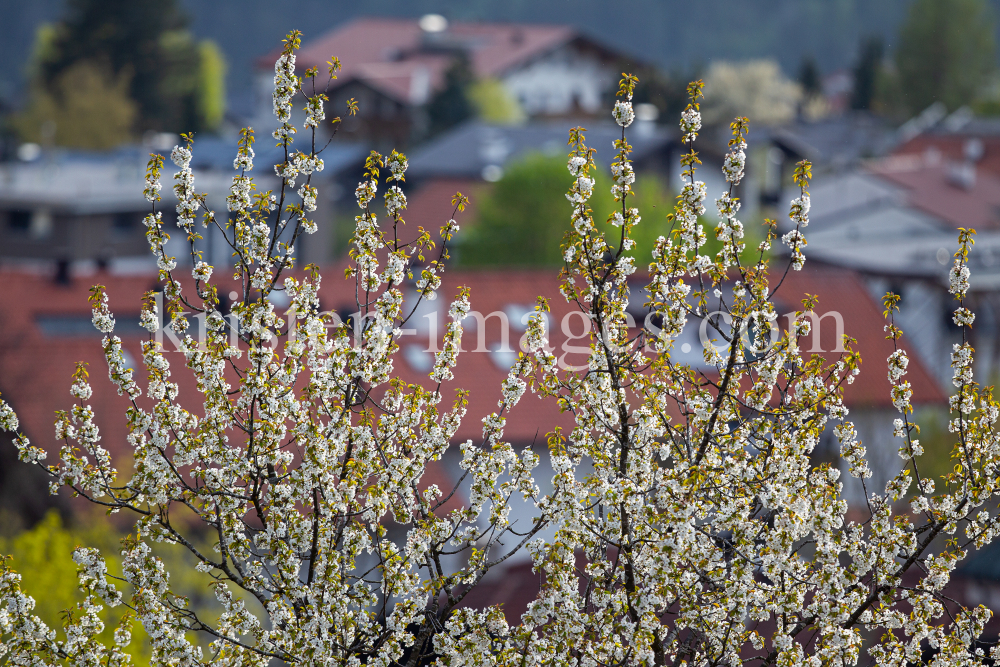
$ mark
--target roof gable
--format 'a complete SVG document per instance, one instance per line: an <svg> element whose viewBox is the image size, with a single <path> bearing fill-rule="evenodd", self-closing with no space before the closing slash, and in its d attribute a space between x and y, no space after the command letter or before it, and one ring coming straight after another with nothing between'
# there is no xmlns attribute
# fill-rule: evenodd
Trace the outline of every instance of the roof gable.
<svg viewBox="0 0 1000 667"><path fill-rule="evenodd" d="M432 91L443 85L444 76L456 52L468 52L472 70L476 77L497 77L525 65L563 45L573 43L611 55L608 49L589 40L569 25L456 22L439 34L422 31L416 19L363 17L348 22L315 38L307 38L296 56L298 70L316 67L323 73L331 56L339 57L342 66L337 85L353 80L365 81L378 91L398 101L417 104L425 100L413 95L414 85L411 80L415 77L426 77ZM257 60L260 69L270 69L281 51L277 50Z"/></svg>

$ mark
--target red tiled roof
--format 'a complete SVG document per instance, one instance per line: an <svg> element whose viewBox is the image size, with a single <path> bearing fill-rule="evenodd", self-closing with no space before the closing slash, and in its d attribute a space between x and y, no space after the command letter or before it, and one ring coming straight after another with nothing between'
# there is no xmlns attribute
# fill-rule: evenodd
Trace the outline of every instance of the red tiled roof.
<svg viewBox="0 0 1000 667"><path fill-rule="evenodd" d="M484 195L488 185L480 181L456 178L450 178L433 179L422 185L408 198L407 207L403 214L408 227L415 231L418 227L422 227L436 236L438 231L453 215L455 207L451 202L453 196L459 192L470 198L470 202L461 213L457 214L457 220L463 229L476 219L476 207L480 197Z"/></svg>
<svg viewBox="0 0 1000 667"><path fill-rule="evenodd" d="M443 333L448 305L462 285L469 288L472 309L486 316L496 312L504 312L510 319L509 347L516 353L523 330L516 321L533 307L539 295L549 297L551 306L550 321L554 323L550 341L559 356L567 337L559 327L559 323L572 308L558 293L557 271L550 269L530 270L480 270L446 271L437 301L440 313L439 334ZM470 439L477 440L482 437L482 418L497 410L497 403L502 396L500 386L508 371L501 364L506 360L498 355L485 352L472 353L478 347L480 334L471 318L464 321L463 348L467 352L460 354L455 372L455 379L445 391L458 387L470 391L468 413L455 437L460 440ZM573 420L566 414L561 414L552 399L541 400L527 391L523 398L508 414L505 439L519 444L544 443L546 434L557 425L569 430ZM426 373L414 368L401 354L395 367L404 381L429 385ZM482 334L484 347L488 350L500 345L503 340L498 316L487 320ZM400 340L401 348L412 344L426 350L427 339L425 335ZM586 363L586 354L567 357L575 364ZM573 332L581 330L581 322L575 321Z"/></svg>
<svg viewBox="0 0 1000 667"><path fill-rule="evenodd" d="M71 377L77 361L88 363L94 394L90 402L96 412L95 422L102 433L102 445L110 451L116 463L125 451L127 434L125 412L129 404L125 397L120 397L108 378L106 364L97 332L81 335L45 336L38 325L38 316L77 316L80 325L89 312L87 297L91 281L76 280L71 286L56 285L50 278L4 270L0 275L4 288L0 293L0 390L19 415L22 428L35 444L54 454L59 446L53 444L54 411L70 409L75 400L69 393ZM124 314L138 316L141 296L154 285L154 277L127 277L95 276L92 283L103 282L109 286L109 304L120 322ZM124 349L136 360L141 359L140 338L122 335Z"/></svg>
<svg viewBox="0 0 1000 667"><path fill-rule="evenodd" d="M858 340L855 349L862 357L861 373L853 384L847 386L844 393L845 403L850 406L891 408L891 386L887 377L886 360L894 349L891 340L886 340L884 330L885 320L880 308L872 298L857 274L849 270L830 267L807 261L802 271L790 271L774 297L783 308L782 313L802 308L801 301L807 293L819 297L815 312L821 317L831 311L842 313L846 334ZM915 350L909 347L905 334L899 343L900 347L907 348L910 361L906 378L913 386L912 404L940 404L947 400L939 385L918 358ZM835 349L837 332L830 319L825 319L820 329L820 348L827 351ZM802 339L800 346L806 355L811 348L812 334L807 341ZM771 285L774 290L780 276L772 275ZM824 358L833 359L836 355L830 352L822 352ZM787 319L780 324L787 327Z"/></svg>
<svg viewBox="0 0 1000 667"><path fill-rule="evenodd" d="M5 287L0 293L0 391L19 416L21 430L38 446L55 456L61 444L53 441L54 414L58 410L68 410L76 400L68 393L76 362L87 362L93 394L90 400L101 435L101 446L108 450L116 467L126 471L131 465L126 415L130 402L118 393L108 376L99 333L88 322L91 315L87 300L91 284L106 285L110 308L116 319L115 333L121 337L124 351L140 366L134 378L145 388L145 377L141 370L141 342L149 335L132 325L137 324L142 294L156 285L155 276L121 276L102 274L78 278L68 285L58 285L47 276L15 271L0 271L0 283ZM165 357L171 364L172 380L179 384L179 402L197 413L197 390L193 376L185 369L183 355L168 348ZM452 481L441 463L431 461L421 481L421 489L436 483L441 489L451 489ZM443 511L455 510L465 502L461 494L455 494L443 507ZM52 335L52 320L64 324L62 335ZM235 286L219 281L219 293L224 295ZM147 402L145 393L137 401L141 406ZM44 323L48 317L50 331L46 332ZM326 275L344 274L334 270Z"/></svg>
<svg viewBox="0 0 1000 667"><path fill-rule="evenodd" d="M516 624L520 622L521 617L527 610L529 604L537 599L544 576L541 572L533 572L533 563L521 561L508 566L474 587L462 600L460 606L475 609L482 609L494 605L501 605L508 624Z"/></svg>
<svg viewBox="0 0 1000 667"><path fill-rule="evenodd" d="M577 36L573 27L562 25L550 25L452 22L445 32L428 34L421 30L416 19L362 17L349 22L315 38L306 38L297 58L297 66L302 70L314 66L325 72L325 63L333 56L340 58L342 69L337 82L359 79L389 95L407 103L413 101L413 76L429 76L430 91L440 88L452 58L436 46L465 46L469 53L472 70L477 77L496 77L551 50ZM272 67L280 51L276 51L258 60L258 66L264 69Z"/></svg>
<svg viewBox="0 0 1000 667"><path fill-rule="evenodd" d="M974 173L974 182L968 187L960 187L950 175L950 171L959 167L958 163L944 160L939 157L930 159L917 154L902 154L871 162L869 167L873 173L908 190L907 197L908 203L947 222L954 227L975 228L981 230L1000 228L1000 177L984 169L977 169Z"/></svg>
<svg viewBox="0 0 1000 667"><path fill-rule="evenodd" d="M972 138L968 134L948 135L924 133L898 146L892 151L892 155L899 155L918 156L922 158L935 151L944 161L959 162L965 160L966 143ZM983 149L983 155L976 163L977 169L992 174L1000 179L1000 136L983 135L974 137L982 143Z"/></svg>
<svg viewBox="0 0 1000 667"><path fill-rule="evenodd" d="M0 291L0 389L19 413L24 431L40 446L53 452L52 429L54 410L66 409L74 402L68 392L75 361L88 361L95 394L91 400L102 435L102 444L120 462L126 453L125 399L119 396L108 379L97 333L72 336L47 336L39 326L38 317L73 315L84 320L89 316L87 297L90 284L100 282L107 286L111 310L116 313L125 349L136 360L141 359L140 336L125 333L123 324L137 317L141 295L154 284L153 277L95 276L60 287L46 277L4 270L0 274L5 290ZM841 312L847 333L858 340L857 348L865 362L858 380L845 390L848 406L890 408L890 389L884 364L893 347L884 337L882 313L853 272L808 264L804 271L790 273L775 297L785 312L797 308L805 293L819 295L818 313ZM529 270L447 270L437 302L439 335L443 333L448 305L461 284L470 288L473 309L484 314L506 311L514 324L534 303L538 294L551 298L551 343L559 357L568 338L560 323L573 308L558 293L557 271L550 269ZM448 402L458 386L470 392L468 413L458 433L458 440L481 438L482 418L496 410L501 394L500 385L507 373L502 355L471 351L478 345L480 332L467 319L462 347L468 351L460 355L454 379L443 388ZM529 391L507 417L506 440L521 444L544 441L545 434L557 425L568 428L573 424L551 399L540 400ZM913 403L942 403L946 396L912 352L907 379L913 384ZM320 293L324 308L341 310L353 303L353 292L342 279L342 267L329 267ZM406 357L407 345L427 349L427 332L401 338L401 353L395 360L395 369L403 381L428 385L427 368L418 368ZM179 353L167 352L183 400L195 394L194 384ZM495 317L487 322L483 335L486 349L493 349L501 340L500 325ZM827 319L821 328L820 343L824 350L834 349L835 328ZM512 327L509 343L515 351L522 332ZM568 363L584 364L586 354L569 354ZM573 317L569 328L574 334L582 329L582 320Z"/></svg>
<svg viewBox="0 0 1000 667"><path fill-rule="evenodd" d="M423 55L403 61L395 62L378 62L358 63L349 70L338 75L337 83L342 85L352 80L360 80L388 97L407 103L421 103L426 93L440 89L444 84L444 74L452 60L448 57L440 55ZM421 83L420 77L426 77L425 83Z"/></svg>

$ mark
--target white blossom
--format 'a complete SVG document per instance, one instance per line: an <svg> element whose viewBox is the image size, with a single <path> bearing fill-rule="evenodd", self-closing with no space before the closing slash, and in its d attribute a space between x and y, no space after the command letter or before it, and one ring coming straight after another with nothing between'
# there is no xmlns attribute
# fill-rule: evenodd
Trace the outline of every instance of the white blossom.
<svg viewBox="0 0 1000 667"><path fill-rule="evenodd" d="M622 127L629 127L635 118L635 114L632 107L631 101L620 100L615 103L615 106L613 112L613 116L618 125Z"/></svg>
<svg viewBox="0 0 1000 667"><path fill-rule="evenodd" d="M695 140L702 126L701 114L693 108L688 108L681 114L680 128L682 135L682 141L687 143Z"/></svg>

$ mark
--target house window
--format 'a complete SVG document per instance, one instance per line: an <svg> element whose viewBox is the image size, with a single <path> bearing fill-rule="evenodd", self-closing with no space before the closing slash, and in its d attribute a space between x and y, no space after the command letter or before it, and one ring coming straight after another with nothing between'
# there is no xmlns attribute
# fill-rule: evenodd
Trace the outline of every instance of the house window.
<svg viewBox="0 0 1000 667"><path fill-rule="evenodd" d="M122 234L127 234L136 228L140 222L141 214L132 212L118 213L113 216L112 226L115 233Z"/></svg>
<svg viewBox="0 0 1000 667"><path fill-rule="evenodd" d="M13 210L8 213L8 227L14 231L27 233L30 228L32 215L31 211L23 210Z"/></svg>
<svg viewBox="0 0 1000 667"><path fill-rule="evenodd" d="M34 239L45 239L52 233L53 221L51 213L48 209L38 209L33 211L29 210L13 210L8 212L8 227L13 233L29 235Z"/></svg>

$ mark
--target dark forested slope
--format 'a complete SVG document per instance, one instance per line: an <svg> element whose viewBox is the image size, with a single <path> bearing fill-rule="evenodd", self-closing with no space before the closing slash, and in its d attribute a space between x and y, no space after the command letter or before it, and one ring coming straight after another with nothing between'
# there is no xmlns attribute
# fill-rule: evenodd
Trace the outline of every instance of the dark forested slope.
<svg viewBox="0 0 1000 667"><path fill-rule="evenodd" d="M859 38L873 34L882 35L890 45L910 0L662 0L632 0L623 3L600 0L366 0L361 2L330 0L184 0L195 34L217 40L229 61L229 91L237 94L250 86L252 59L272 49L284 34L294 26L304 31L307 38L358 15L418 16L433 11L453 19L552 22L569 22L601 39L669 69L687 70L715 59L776 58L790 75L795 73L803 56L813 56L824 72L849 65L854 58ZM7 33L0 40L0 97L15 102L23 85L25 65L37 24L59 18L65 0L0 0L0 17Z"/></svg>

